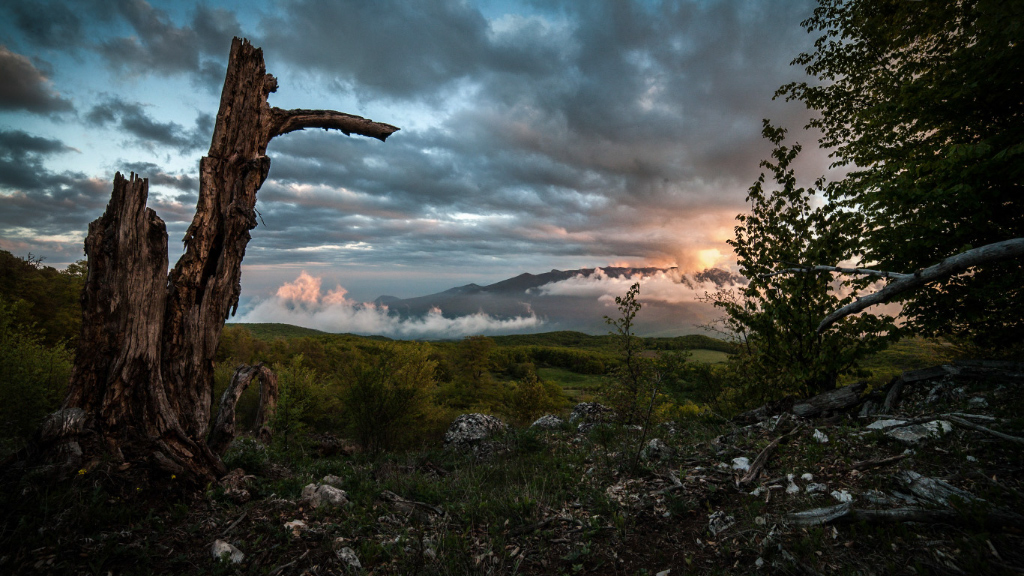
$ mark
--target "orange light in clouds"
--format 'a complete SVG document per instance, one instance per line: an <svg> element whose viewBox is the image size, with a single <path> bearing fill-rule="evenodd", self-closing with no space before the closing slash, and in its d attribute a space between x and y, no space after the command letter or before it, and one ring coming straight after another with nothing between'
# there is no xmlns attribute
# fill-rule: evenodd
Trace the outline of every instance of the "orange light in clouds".
<svg viewBox="0 0 1024 576"><path fill-rule="evenodd" d="M707 249L698 251L697 256L701 267L705 269L714 267L719 261L722 255L718 249Z"/></svg>
<svg viewBox="0 0 1024 576"><path fill-rule="evenodd" d="M320 295L321 279L310 275L303 270L298 278L293 282L286 282L276 292L277 297L288 300L315 303L319 301Z"/></svg>

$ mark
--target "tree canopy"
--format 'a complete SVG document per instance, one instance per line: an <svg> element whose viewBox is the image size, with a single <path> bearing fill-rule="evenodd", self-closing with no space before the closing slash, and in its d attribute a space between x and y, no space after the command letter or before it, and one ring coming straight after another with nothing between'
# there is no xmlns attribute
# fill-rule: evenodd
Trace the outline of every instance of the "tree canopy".
<svg viewBox="0 0 1024 576"><path fill-rule="evenodd" d="M828 186L827 195L837 206L864 217L856 239L864 266L911 273L969 249L1024 236L1024 45L1024 3L993 0L907 2L900 0L819 0L819 7L803 25L810 33L821 33L813 50L795 59L818 82L787 84L777 94L802 101L817 114L810 124L822 131L821 145L832 150L833 166L850 170L846 176ZM902 297L908 327L922 334L971 338L978 345L1000 347L1024 341L1024 263L1019 258L989 265L932 284Z"/></svg>

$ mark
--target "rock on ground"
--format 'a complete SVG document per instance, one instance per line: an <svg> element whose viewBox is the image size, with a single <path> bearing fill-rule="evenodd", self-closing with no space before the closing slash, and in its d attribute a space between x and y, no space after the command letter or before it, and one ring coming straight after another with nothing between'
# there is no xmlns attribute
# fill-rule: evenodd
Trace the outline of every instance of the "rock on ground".
<svg viewBox="0 0 1024 576"><path fill-rule="evenodd" d="M347 494L345 491L326 484L319 485L311 483L304 487L302 493L302 499L307 500L314 509L324 505L337 506L343 506L348 503Z"/></svg>
<svg viewBox="0 0 1024 576"><path fill-rule="evenodd" d="M640 456L643 461L658 460L671 456L672 450L667 444L660 439L654 438L647 443L642 450Z"/></svg>
<svg viewBox="0 0 1024 576"><path fill-rule="evenodd" d="M551 414L547 414L539 418L531 424L530 428L549 429L554 429L560 427L564 421L560 418Z"/></svg>
<svg viewBox="0 0 1024 576"><path fill-rule="evenodd" d="M238 564L242 562L245 556L243 552L236 547L227 542L217 539L211 547L211 553L214 558L218 560L229 559L234 564Z"/></svg>
<svg viewBox="0 0 1024 576"><path fill-rule="evenodd" d="M582 422L601 422L611 418L613 411L609 408L597 402L587 402L576 404L571 413L569 419L569 423Z"/></svg>
<svg viewBox="0 0 1024 576"><path fill-rule="evenodd" d="M507 426L496 417L478 413L472 413L459 415L452 423L445 434L444 445L445 449L462 450L470 450L478 454L491 451L491 444L485 441L493 436L506 430Z"/></svg>
<svg viewBox="0 0 1024 576"><path fill-rule="evenodd" d="M335 552L338 559L344 563L350 568L354 570L361 570L362 568L361 562L353 549L349 547L342 547Z"/></svg>

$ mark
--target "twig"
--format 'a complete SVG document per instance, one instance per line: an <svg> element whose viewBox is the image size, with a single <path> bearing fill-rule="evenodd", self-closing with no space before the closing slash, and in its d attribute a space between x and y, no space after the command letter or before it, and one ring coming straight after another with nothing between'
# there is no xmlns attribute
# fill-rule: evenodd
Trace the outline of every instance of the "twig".
<svg viewBox="0 0 1024 576"><path fill-rule="evenodd" d="M657 495L666 494L672 491L683 488L684 485L677 475L673 471L669 470L668 475L673 483L671 486L658 490L652 493L652 495Z"/></svg>
<svg viewBox="0 0 1024 576"><path fill-rule="evenodd" d="M247 512L243 512L243 514L230 525L223 533L224 536L226 536L247 516Z"/></svg>
<svg viewBox="0 0 1024 576"><path fill-rule="evenodd" d="M554 516L550 516L540 521L527 525L519 527L509 531L509 536L516 536L524 534L531 533L547 526L547 525L560 518L560 517L556 515Z"/></svg>
<svg viewBox="0 0 1024 576"><path fill-rule="evenodd" d="M862 470L894 463L907 457L907 454L901 454L891 457L857 462L851 465L851 468L855 470Z"/></svg>
<svg viewBox="0 0 1024 576"><path fill-rule="evenodd" d="M771 453L778 445L782 437L774 439L767 447L762 450L753 463L747 473L742 479L737 482L737 487L745 487L754 481L759 475L762 469L765 465Z"/></svg>

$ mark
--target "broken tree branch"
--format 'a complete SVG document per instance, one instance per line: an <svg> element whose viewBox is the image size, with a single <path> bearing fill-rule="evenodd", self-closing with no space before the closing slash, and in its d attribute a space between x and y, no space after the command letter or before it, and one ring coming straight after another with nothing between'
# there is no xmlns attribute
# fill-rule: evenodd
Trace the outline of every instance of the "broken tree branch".
<svg viewBox="0 0 1024 576"><path fill-rule="evenodd" d="M271 111L270 120L269 139L294 131L310 128L335 129L340 131L347 135L356 134L374 138L384 141L392 134L400 129L391 125L377 122L358 116L330 110L311 110L301 109L285 110L274 107Z"/></svg>
<svg viewBox="0 0 1024 576"><path fill-rule="evenodd" d="M961 426L970 429L987 433L1001 439L1009 441L1017 444L1024 445L1024 438L1014 436L1003 433L969 421L961 417L950 414L945 414L943 418Z"/></svg>
<svg viewBox="0 0 1024 576"><path fill-rule="evenodd" d="M910 276L898 279L877 292L858 299L828 315L819 325L817 331L820 335L838 320L877 304L888 302L898 295L938 280L949 277L979 265L1024 256L1024 238L1016 238L979 247L947 258L935 265L916 272Z"/></svg>

